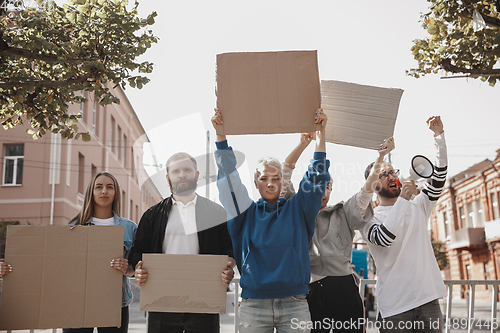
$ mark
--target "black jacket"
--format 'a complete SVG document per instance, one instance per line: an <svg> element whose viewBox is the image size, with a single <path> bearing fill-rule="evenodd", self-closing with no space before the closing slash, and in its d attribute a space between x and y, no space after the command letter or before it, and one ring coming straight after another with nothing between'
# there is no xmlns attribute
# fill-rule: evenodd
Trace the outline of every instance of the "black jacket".
<svg viewBox="0 0 500 333"><path fill-rule="evenodd" d="M223 207L203 197L198 196L195 210L200 254L227 255L234 258L232 245L227 226L227 213ZM163 243L170 210L172 206L172 200L170 196L161 202L149 208L143 215L137 228L136 238L129 257L129 261L133 269L142 258L142 253L163 253Z"/></svg>

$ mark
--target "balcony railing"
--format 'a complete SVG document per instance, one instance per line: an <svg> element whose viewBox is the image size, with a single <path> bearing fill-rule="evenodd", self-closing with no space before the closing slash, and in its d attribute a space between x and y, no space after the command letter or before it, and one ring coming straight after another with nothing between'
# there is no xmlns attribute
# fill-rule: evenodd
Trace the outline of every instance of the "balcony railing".
<svg viewBox="0 0 500 333"><path fill-rule="evenodd" d="M490 320L488 324L490 332L493 333L498 329L497 314L497 310L498 288L500 284L500 280L444 280L444 282L447 287L448 295L446 299L445 322L444 329L445 327L445 333L449 333L451 329L455 329L453 325L454 323L451 317L452 307L452 296L453 286L457 285L462 286L469 286L469 292L466 298L467 306L467 318L463 318L459 320L467 319L465 321L459 322L459 329L465 329L466 327L468 333L473 333L474 325L476 324L474 311L475 303L475 289L476 285L480 285L493 286L492 290L491 305L491 313ZM362 300L364 297L365 286L376 284L376 280L361 280L359 286L359 290Z"/></svg>

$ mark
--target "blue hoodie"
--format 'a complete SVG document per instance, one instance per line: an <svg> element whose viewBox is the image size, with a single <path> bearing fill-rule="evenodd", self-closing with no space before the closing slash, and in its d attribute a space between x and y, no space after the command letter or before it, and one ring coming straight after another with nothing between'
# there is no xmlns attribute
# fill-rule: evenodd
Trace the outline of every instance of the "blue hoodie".
<svg viewBox="0 0 500 333"><path fill-rule="evenodd" d="M242 297L263 299L287 297L300 294L307 294L310 277L310 265L308 248L314 231L316 216L320 208L323 194L330 178L328 172L329 163L324 152L315 152L310 165L301 182L296 195L290 199L279 199L272 207L261 198L256 202L252 201L236 170L236 159L231 147L228 147L227 141L217 142L216 160L219 171L217 183L220 200L228 212L228 228L233 244L235 258L241 277Z"/></svg>

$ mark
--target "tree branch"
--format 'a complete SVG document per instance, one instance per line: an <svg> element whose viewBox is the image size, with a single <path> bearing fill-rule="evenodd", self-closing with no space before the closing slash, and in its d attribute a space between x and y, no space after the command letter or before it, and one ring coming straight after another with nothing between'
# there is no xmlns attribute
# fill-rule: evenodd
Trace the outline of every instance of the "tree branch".
<svg viewBox="0 0 500 333"><path fill-rule="evenodd" d="M481 14L482 17L486 24L490 26L490 27L494 27L500 29L500 21L499 19L484 15L485 14Z"/></svg>
<svg viewBox="0 0 500 333"><path fill-rule="evenodd" d="M53 55L48 55L37 53L27 50L19 48L7 47L8 48L2 50L1 53L14 56L22 57L30 59L35 59L44 61L49 62L53 62L58 60L59 58L57 56Z"/></svg>
<svg viewBox="0 0 500 333"><path fill-rule="evenodd" d="M472 76L500 76L500 69L470 69L462 68L455 66L451 64L451 60L447 59L445 59L438 63L444 70L453 73L467 73L471 75Z"/></svg>
<svg viewBox="0 0 500 333"><path fill-rule="evenodd" d="M500 29L500 20L492 17L487 16L483 14L481 14L482 17L486 24L490 27ZM462 14L458 14L458 16L469 20L473 20L474 19L470 16Z"/></svg>
<svg viewBox="0 0 500 333"><path fill-rule="evenodd" d="M5 89L10 89L14 87L57 87L70 85L76 83L83 83L94 76L87 74L86 75L82 75L75 78L62 81L37 81L3 82L0 81L0 88Z"/></svg>
<svg viewBox="0 0 500 333"><path fill-rule="evenodd" d="M487 25L491 27L496 27L494 28L500 29L500 20L496 18L488 16L482 13L480 13L480 14ZM469 0L463 0L463 2L467 11L472 15L474 8L474 7L470 2ZM467 19L472 20L472 17L470 17L466 15L458 15L460 16Z"/></svg>
<svg viewBox="0 0 500 333"><path fill-rule="evenodd" d="M26 49L10 47L3 39L0 33L0 54L4 54L13 56L39 60L47 62L53 62L63 59L53 54L42 54L31 51ZM76 63L84 61L92 61L101 60L98 58L89 58L85 59L79 58L67 58L63 61L71 63Z"/></svg>

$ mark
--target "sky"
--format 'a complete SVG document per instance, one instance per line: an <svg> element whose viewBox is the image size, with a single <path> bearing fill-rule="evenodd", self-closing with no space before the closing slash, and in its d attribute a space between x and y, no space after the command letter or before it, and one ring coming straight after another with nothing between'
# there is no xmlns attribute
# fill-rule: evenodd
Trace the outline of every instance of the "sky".
<svg viewBox="0 0 500 333"><path fill-rule="evenodd" d="M487 158L494 159L500 146L500 84L493 88L479 80L461 78L441 79L444 74L432 74L419 79L406 76L405 71L418 66L410 51L413 40L427 36L419 21L420 14L427 11L429 3L422 0L343 1L327 0L179 1L163 1L141 0L139 7L139 17L145 17L154 10L158 13L155 24L151 28L160 41L139 58L155 63L153 73L148 75L151 81L142 89L127 88L125 92L152 142L145 150L144 164L162 193L169 192L161 168L169 156L178 151L185 151L203 160L207 145L207 130L210 135L209 153L213 156L215 132L210 121L216 103L215 88L215 67L216 55L221 53L302 50L317 50L320 80L336 80L381 87L403 89L394 135L396 148L391 155L393 165L407 174L412 156L420 153L433 159L434 153L432 135L425 122L428 117L439 114L443 120L448 147L449 175L454 175ZM363 172L367 164L376 159L377 153L371 150L327 143L327 155L331 162L330 172L334 181L330 204L347 199L360 189L364 181ZM245 158L238 171L255 200L259 196L251 181L256 162L261 156L274 156L282 161L298 142L300 134L228 135L228 143ZM292 180L297 183L305 170L314 150L312 143L301 156ZM216 187L211 183L208 194L210 199L217 200ZM206 196L207 190L202 179L199 183L198 193Z"/></svg>

